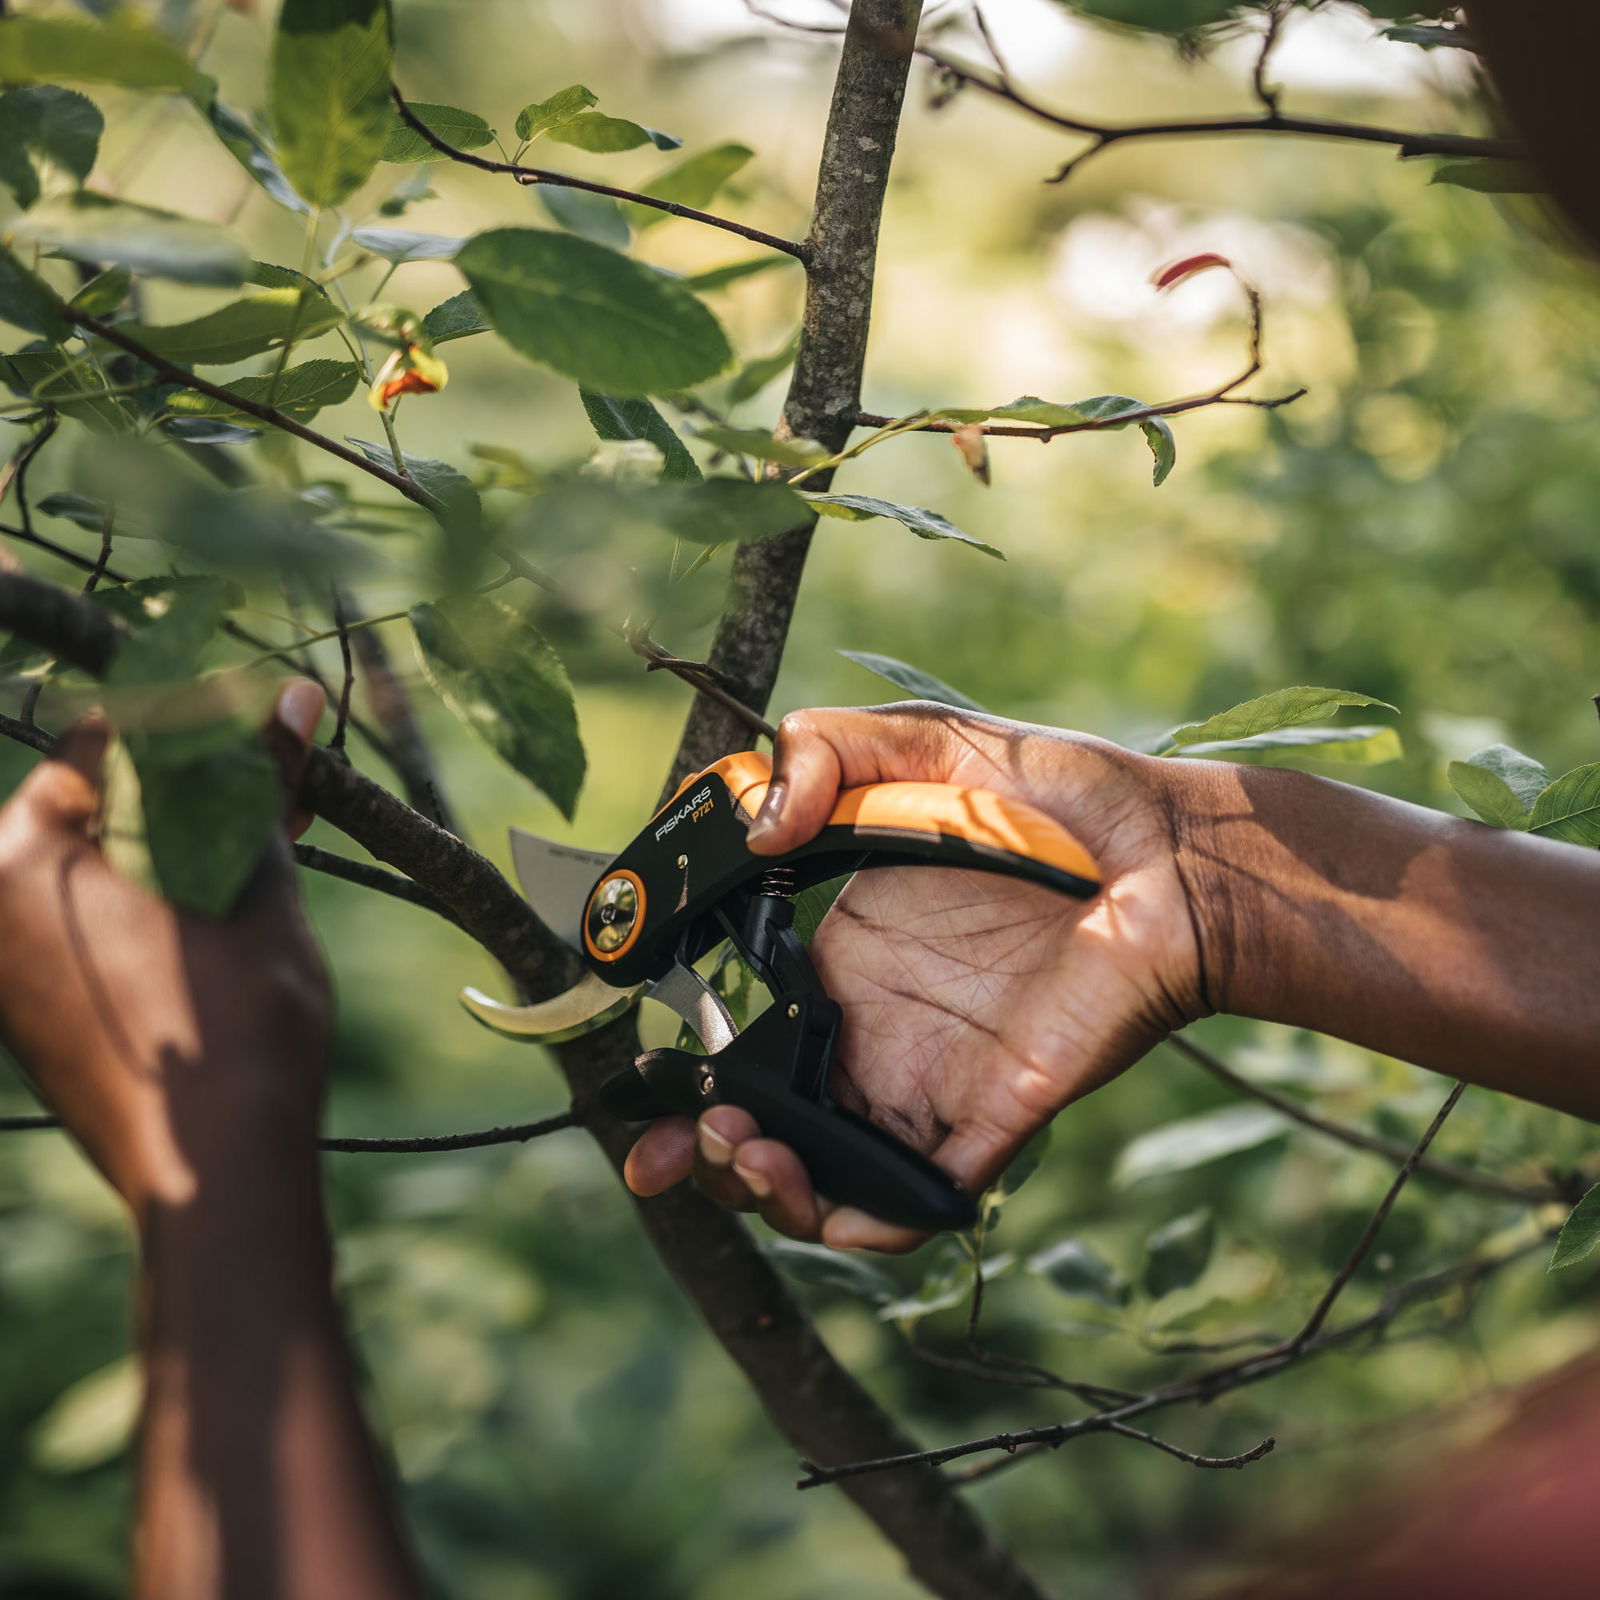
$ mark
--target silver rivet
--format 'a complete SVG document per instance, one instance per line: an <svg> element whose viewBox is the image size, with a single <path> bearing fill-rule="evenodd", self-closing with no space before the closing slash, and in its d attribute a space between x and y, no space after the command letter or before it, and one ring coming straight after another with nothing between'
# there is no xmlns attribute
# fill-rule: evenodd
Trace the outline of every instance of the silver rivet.
<svg viewBox="0 0 1600 1600"><path fill-rule="evenodd" d="M706 1070L702 1073L700 1087L702 1095L709 1095L715 1090L715 1077L711 1071Z"/></svg>
<svg viewBox="0 0 1600 1600"><path fill-rule="evenodd" d="M680 869L685 869L688 864L688 860L687 855L680 855L677 859L676 865Z"/></svg>
<svg viewBox="0 0 1600 1600"><path fill-rule="evenodd" d="M800 1008L797 1003L791 1003L787 1009L787 1015L790 1019L794 1019L798 1017Z"/></svg>

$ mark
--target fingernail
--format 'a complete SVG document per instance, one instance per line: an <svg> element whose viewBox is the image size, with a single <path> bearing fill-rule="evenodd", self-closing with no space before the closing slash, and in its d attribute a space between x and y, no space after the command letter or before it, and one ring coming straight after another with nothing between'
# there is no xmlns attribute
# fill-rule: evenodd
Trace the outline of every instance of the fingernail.
<svg viewBox="0 0 1600 1600"><path fill-rule="evenodd" d="M710 1165L720 1169L729 1167L733 1163L734 1145L708 1125L700 1124L697 1134L698 1146L703 1159Z"/></svg>
<svg viewBox="0 0 1600 1600"><path fill-rule="evenodd" d="M300 739L308 743L312 740L326 706L325 694L317 684L307 679L293 679L281 691L277 706L277 718Z"/></svg>
<svg viewBox="0 0 1600 1600"><path fill-rule="evenodd" d="M772 1198L773 1187L769 1177L760 1171L748 1169L735 1161L734 1170L748 1188L758 1199L765 1200Z"/></svg>
<svg viewBox="0 0 1600 1600"><path fill-rule="evenodd" d="M781 780L775 780L770 784L762 806L747 831L747 843L753 843L773 832L781 820L787 796L787 784Z"/></svg>

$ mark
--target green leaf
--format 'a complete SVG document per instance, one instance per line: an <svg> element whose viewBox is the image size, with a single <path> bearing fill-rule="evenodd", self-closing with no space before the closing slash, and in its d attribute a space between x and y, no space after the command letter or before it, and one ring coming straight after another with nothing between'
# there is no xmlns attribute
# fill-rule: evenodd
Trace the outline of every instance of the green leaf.
<svg viewBox="0 0 1600 1600"><path fill-rule="evenodd" d="M562 125L597 104L597 97L583 85L574 85L557 92L546 100L529 104L518 115L515 126L518 139L533 141L551 129Z"/></svg>
<svg viewBox="0 0 1600 1600"><path fill-rule="evenodd" d="M0 243L0 320L56 341L67 339L73 326L64 314L59 296L45 281L34 274L4 245Z"/></svg>
<svg viewBox="0 0 1600 1600"><path fill-rule="evenodd" d="M764 256L732 263L693 275L684 280L686 286L697 292L708 292L724 288L745 278L780 267L796 265L796 257L782 253L772 253Z"/></svg>
<svg viewBox="0 0 1600 1600"><path fill-rule="evenodd" d="M244 282L251 260L242 247L215 226L154 209L83 192L42 202L12 221L11 237L72 258L105 266L121 264L140 274L186 283L230 287Z"/></svg>
<svg viewBox="0 0 1600 1600"><path fill-rule="evenodd" d="M387 0L284 0L273 44L271 67L272 116L283 170L299 194L314 206L337 206L367 180L384 151L391 123L391 24Z"/></svg>
<svg viewBox="0 0 1600 1600"><path fill-rule="evenodd" d="M1112 1182L1120 1188L1151 1178L1182 1172L1259 1146L1286 1133L1291 1125L1285 1114L1263 1105L1243 1104L1226 1106L1210 1113L1169 1123L1136 1138L1123 1149L1116 1163Z"/></svg>
<svg viewBox="0 0 1600 1600"><path fill-rule="evenodd" d="M105 396L105 387L96 370L81 361L73 363L64 350L42 345L36 345L0 358L0 376L22 397L30 399L43 396L64 415L83 422L98 433L127 432L137 421L137 412L126 398ZM4 279L4 260L0 257L0 285Z"/></svg>
<svg viewBox="0 0 1600 1600"><path fill-rule="evenodd" d="M792 366L798 351L799 336L797 334L784 348L767 356L757 358L745 364L730 382L728 389L729 405L736 405L753 397L770 382Z"/></svg>
<svg viewBox="0 0 1600 1600"><path fill-rule="evenodd" d="M657 446L663 457L662 479L666 482L692 482L701 480L701 471L682 440L653 404L643 399L617 397L580 388L580 397L589 420L599 438L608 441L645 440Z"/></svg>
<svg viewBox="0 0 1600 1600"><path fill-rule="evenodd" d="M1535 800L1528 822L1528 831L1541 836L1590 847L1600 847L1600 762L1578 767L1556 779Z"/></svg>
<svg viewBox="0 0 1600 1600"><path fill-rule="evenodd" d="M708 545L755 539L791 530L805 523L806 510L798 496L779 481L753 482L744 479L719 477L696 482L664 483L639 495L641 506L675 536L687 542Z"/></svg>
<svg viewBox="0 0 1600 1600"><path fill-rule="evenodd" d="M73 295L70 306L95 317L104 317L115 311L126 299L132 287L132 276L127 267L110 268L94 277Z"/></svg>
<svg viewBox="0 0 1600 1600"><path fill-rule="evenodd" d="M493 142L495 132L484 119L473 113L450 106L409 101L409 110L440 138L458 149L470 151ZM381 152L381 160L394 163L439 161L451 159L426 140L402 119L398 110L392 110L389 131Z"/></svg>
<svg viewBox="0 0 1600 1600"><path fill-rule="evenodd" d="M809 945L846 883L847 878L839 878L813 885L800 891L793 899L794 911L793 927L802 944Z"/></svg>
<svg viewBox="0 0 1600 1600"><path fill-rule="evenodd" d="M30 1453L37 1466L47 1473L70 1475L111 1461L128 1447L138 1420L143 1393L140 1359L130 1353L78 1380L61 1393L35 1425L30 1440Z"/></svg>
<svg viewBox="0 0 1600 1600"><path fill-rule="evenodd" d="M1140 426L1152 450L1154 461L1152 482L1158 488L1164 483L1175 464L1176 454L1175 438L1170 427L1164 418L1155 417L1141 421Z"/></svg>
<svg viewBox="0 0 1600 1600"><path fill-rule="evenodd" d="M396 264L420 260L447 260L455 256L463 244L462 238L384 228L364 227L351 230L350 238L359 248Z"/></svg>
<svg viewBox="0 0 1600 1600"><path fill-rule="evenodd" d="M1550 775L1544 766L1521 752L1501 742L1476 751L1467 758L1469 764L1482 768L1500 778L1521 802L1525 810L1531 808L1538 796L1551 783Z"/></svg>
<svg viewBox="0 0 1600 1600"><path fill-rule="evenodd" d="M523 616L491 600L464 596L438 605L420 604L410 612L425 675L455 715L543 793L570 819L584 777L585 761L570 684L557 654Z"/></svg>
<svg viewBox="0 0 1600 1600"><path fill-rule="evenodd" d="M85 530L99 534L102 530L107 515L113 509L106 500L69 492L57 492L51 494L38 503L36 510L43 514L62 518Z"/></svg>
<svg viewBox="0 0 1600 1600"><path fill-rule="evenodd" d="M621 207L614 198L565 185L539 184L536 188L541 203L554 222L566 231L600 245L617 250L625 250L631 242L632 232Z"/></svg>
<svg viewBox="0 0 1600 1600"><path fill-rule="evenodd" d="M1397 732L1390 726L1368 725L1343 727L1278 729L1246 738L1194 743L1173 751L1187 758L1220 758L1260 765L1282 764L1300 757L1321 761L1372 765L1400 759L1404 752Z"/></svg>
<svg viewBox="0 0 1600 1600"><path fill-rule="evenodd" d="M52 85L13 89L0 96L0 180L10 188L19 206L26 208L34 204L52 168L77 185L87 178L94 164L104 123L98 108L82 94Z"/></svg>
<svg viewBox="0 0 1600 1600"><path fill-rule="evenodd" d="M662 200L700 210L704 209L728 180L752 159L755 151L739 143L724 143L680 161L643 186L641 192ZM635 228L644 229L668 220L669 213L630 202L625 213Z"/></svg>
<svg viewBox="0 0 1600 1600"><path fill-rule="evenodd" d="M732 356L725 335L713 315L682 284L589 241L543 230L503 229L483 233L467 242L455 259L502 338L524 355L578 380L583 386L622 395L671 392L697 384L721 371Z"/></svg>
<svg viewBox="0 0 1600 1600"><path fill-rule="evenodd" d="M839 654L885 679L914 697L969 711L984 712L986 708L939 679L899 660L875 653L840 650Z"/></svg>
<svg viewBox="0 0 1600 1600"><path fill-rule="evenodd" d="M115 11L104 23L57 16L25 16L0 20L0 82L15 84L46 82L58 79L105 82L137 89L160 89L191 95L203 102L213 85L176 47L128 8Z"/></svg>
<svg viewBox="0 0 1600 1600"><path fill-rule="evenodd" d="M1026 1272L1046 1278L1063 1293L1076 1298L1088 1299L1112 1309L1120 1308L1127 1300L1127 1282L1116 1269L1081 1239L1068 1237L1029 1257L1024 1264Z"/></svg>
<svg viewBox="0 0 1600 1600"><path fill-rule="evenodd" d="M1174 1219L1152 1233L1146 1243L1146 1257L1142 1281L1145 1293L1157 1299L1193 1283L1201 1276L1210 1260L1215 1238L1214 1221L1210 1210L1200 1209Z"/></svg>
<svg viewBox="0 0 1600 1600"><path fill-rule="evenodd" d="M297 193L261 138L243 116L220 101L213 99L207 108L207 116L211 126L224 146L266 192L278 203L291 211L306 214L311 209Z"/></svg>
<svg viewBox="0 0 1600 1600"><path fill-rule="evenodd" d="M1117 26L1170 35L1179 35L1224 22L1241 9L1241 0L1058 0L1065 8L1096 21Z"/></svg>
<svg viewBox="0 0 1600 1600"><path fill-rule="evenodd" d="M870 496L847 494L823 494L800 491L804 499L822 515L849 521L857 521L880 517L898 521L921 538L929 540L955 540L1002 560L1004 556L998 549L961 531L936 512L918 507L901 505Z"/></svg>
<svg viewBox="0 0 1600 1600"><path fill-rule="evenodd" d="M1125 395L1101 395L1070 403L1047 402L1034 396L1024 396L1005 405L991 409L941 408L936 415L961 424L991 421L1034 423L1044 428L1115 431L1137 420L1154 456L1153 483L1158 487L1166 480L1175 462L1175 440L1165 418L1122 416L1148 410L1146 403Z"/></svg>
<svg viewBox="0 0 1600 1600"><path fill-rule="evenodd" d="M467 530L477 529L482 524L482 510L479 496L466 475L442 460L401 452L407 474L444 504L443 520ZM393 453L387 444L347 436L347 441L361 451L370 461L394 470Z"/></svg>
<svg viewBox="0 0 1600 1600"><path fill-rule="evenodd" d="M292 336L297 342L314 338L342 324L344 314L323 294L305 295L297 289L271 289L237 300L186 323L163 325L126 322L119 325L119 331L161 356L187 366L231 364L280 347Z"/></svg>
<svg viewBox="0 0 1600 1600"><path fill-rule="evenodd" d="M1292 726L1326 719L1342 706L1380 706L1394 711L1398 708L1374 698L1349 691L1296 685L1246 701L1199 723L1180 726L1169 735L1174 750L1163 751L1168 754L1193 744L1238 740Z"/></svg>
<svg viewBox="0 0 1600 1600"><path fill-rule="evenodd" d="M822 1246L780 1239L763 1241L760 1249L778 1268L784 1276L805 1285L839 1290L880 1308L893 1301L898 1292L895 1284L882 1270L857 1256L845 1254Z"/></svg>
<svg viewBox="0 0 1600 1600"><path fill-rule="evenodd" d="M174 605L214 607L220 612L236 609L245 604L246 594L237 584L212 576L167 574L133 581L125 584L99 587L89 597L93 602L110 611L137 632L166 617ZM126 516L118 519L117 532L124 532ZM99 531L100 523L96 521L93 531Z"/></svg>
<svg viewBox="0 0 1600 1600"><path fill-rule="evenodd" d="M1483 158L1443 165L1433 172L1429 183L1448 185L1485 193L1546 193L1550 185L1530 166L1522 161Z"/></svg>
<svg viewBox="0 0 1600 1600"><path fill-rule="evenodd" d="M1453 790L1483 821L1497 827L1521 830L1527 828L1529 817L1527 808L1514 790L1495 772L1469 761L1451 761L1447 768L1447 778Z"/></svg>
<svg viewBox="0 0 1600 1600"><path fill-rule="evenodd" d="M230 391L250 400L271 405L299 421L309 421L323 407L340 403L351 396L361 375L355 363L318 358L274 374L235 378L228 386ZM172 395L166 403L169 411L177 415L220 417L251 427L267 426L252 415L210 396L187 391Z"/></svg>
<svg viewBox="0 0 1600 1600"><path fill-rule="evenodd" d="M423 331L434 345L483 332L492 331L492 326L484 314L481 306L470 290L464 290L433 307L423 318Z"/></svg>
<svg viewBox="0 0 1600 1600"><path fill-rule="evenodd" d="M1476 41L1466 28L1459 26L1443 26L1436 24L1407 24L1388 27L1380 30L1381 36L1392 41L1410 43L1426 48L1448 47L1476 51Z"/></svg>
<svg viewBox="0 0 1600 1600"><path fill-rule="evenodd" d="M1596 1185L1583 1196L1562 1226L1547 1271L1553 1271L1577 1264L1589 1256L1600 1241L1600 1185Z"/></svg>
<svg viewBox="0 0 1600 1600"><path fill-rule="evenodd" d="M808 467L829 459L831 454L825 447L811 439L777 439L763 429L705 426L695 430L695 437L721 450L791 467Z"/></svg>
<svg viewBox="0 0 1600 1600"><path fill-rule="evenodd" d="M599 154L623 152L649 143L664 151L681 147L681 138L623 119L592 111L584 111L545 130L547 137L553 141Z"/></svg>

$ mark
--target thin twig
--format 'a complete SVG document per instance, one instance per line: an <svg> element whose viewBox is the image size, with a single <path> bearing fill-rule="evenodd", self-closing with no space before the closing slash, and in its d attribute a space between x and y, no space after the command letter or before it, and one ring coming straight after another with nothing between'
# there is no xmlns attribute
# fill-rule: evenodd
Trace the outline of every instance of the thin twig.
<svg viewBox="0 0 1600 1600"><path fill-rule="evenodd" d="M354 665L349 632L343 598L336 585L331 597L332 611L337 631L342 663L342 677L337 706L336 723L329 742L330 748L344 753L354 676Z"/></svg>
<svg viewBox="0 0 1600 1600"><path fill-rule="evenodd" d="M318 1140L319 1149L335 1153L422 1154L488 1147L509 1143L526 1141L579 1125L578 1115L569 1111L537 1122L496 1127L453 1134L407 1138L324 1137ZM62 1126L58 1118L46 1115L0 1116L0 1133L56 1129Z"/></svg>
<svg viewBox="0 0 1600 1600"><path fill-rule="evenodd" d="M435 896L406 876L372 864L358 861L314 845L298 842L294 846L294 856L299 865L431 911L459 927L460 922L453 912Z"/></svg>
<svg viewBox="0 0 1600 1600"><path fill-rule="evenodd" d="M7 737L45 754L52 752L56 743L55 738L30 720L14 718L0 713L0 736Z"/></svg>
<svg viewBox="0 0 1600 1600"><path fill-rule="evenodd" d="M1142 1442L1168 1454L1189 1465L1200 1469L1225 1470L1239 1470L1271 1453L1276 1447L1276 1437L1268 1436L1250 1450L1229 1457L1214 1457L1195 1454L1155 1435L1120 1423L1110 1425L1107 1431Z"/></svg>
<svg viewBox="0 0 1600 1600"><path fill-rule="evenodd" d="M92 593L106 574L112 550L115 521L115 508L108 505L102 519L99 552L86 578L82 592L86 594Z"/></svg>
<svg viewBox="0 0 1600 1600"><path fill-rule="evenodd" d="M1252 90L1269 115L1278 115L1281 90L1266 83L1266 74L1270 58L1278 42L1282 29L1294 0L1273 0L1268 16L1261 46L1254 63L1252 74Z"/></svg>
<svg viewBox="0 0 1600 1600"><path fill-rule="evenodd" d="M451 160L489 172L509 175L525 186L544 185L573 188L656 209L676 217L695 221L738 235L804 261L808 253L805 245L729 219L644 193L611 186L544 169L529 167L513 162L493 160L455 147L435 133L412 109L397 86L391 85L391 94L399 116L413 132Z"/></svg>
<svg viewBox="0 0 1600 1600"><path fill-rule="evenodd" d="M1299 1101L1238 1074L1213 1053L1181 1034L1174 1034L1163 1042L1234 1090L1267 1104L1301 1125L1351 1147L1364 1150L1396 1162L1405 1162L1412 1153L1405 1145L1317 1114ZM1494 1196L1534 1206L1568 1198L1568 1191L1554 1186L1543 1188L1524 1187L1429 1156L1418 1163L1418 1173Z"/></svg>

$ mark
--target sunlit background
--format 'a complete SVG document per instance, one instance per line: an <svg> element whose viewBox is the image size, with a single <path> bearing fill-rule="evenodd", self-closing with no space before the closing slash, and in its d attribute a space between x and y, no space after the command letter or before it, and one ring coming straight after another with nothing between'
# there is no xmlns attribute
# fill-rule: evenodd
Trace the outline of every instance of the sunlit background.
<svg viewBox="0 0 1600 1600"><path fill-rule="evenodd" d="M997 711L1135 742L1259 692L1300 681L1360 690L1398 705L1406 759L1360 779L1453 810L1444 762L1505 738L1559 771L1595 755L1600 498L1593 277L1499 199L1429 182L1433 160L1396 161L1392 148L1244 137L1118 146L1058 187L1046 181L1080 142L973 91L948 97L918 68L888 199L865 406L883 413L1123 392L1153 402L1209 391L1245 366L1248 329L1238 288L1219 272L1158 296L1150 275L1182 254L1219 251L1262 289L1266 364L1247 394L1308 393L1279 411L1223 406L1175 419L1177 468L1158 490L1138 431L994 445L992 488L978 486L944 437L906 437L848 466L837 487L934 508L1008 558L918 540L893 522L822 523L775 706L876 702L887 689L838 651L875 650L921 665ZM888 1600L916 1590L836 1491L794 1495L795 1460L652 1258L598 1153L575 1132L524 1147L425 1158L331 1157L328 1168L357 1342L437 1592L482 1599ZM1269 1125L1254 1145L1192 1171L1114 1182L1118 1151L1142 1132L1228 1103L1220 1086L1164 1051L1062 1119L1043 1168L1007 1213L990 1246L1013 1260L989 1296L995 1346L1109 1384L1161 1382L1202 1357L1169 1348L1291 1329L1388 1183L1387 1165ZM1279 1451L1244 1473L1200 1473L1125 1440L1093 1437L985 1481L971 1493L1051 1587L1080 1596L1127 1594L1143 1572L1211 1573L1231 1545L1343 1502L1374 1463L1449 1437L1414 1421L1554 1366L1593 1338L1587 1283L1547 1280L1536 1256L1470 1303L1449 1299L1403 1321L1390 1335L1170 1424L1188 1448L1226 1454L1275 1433ZM132 1409L126 1236L113 1200L57 1134L0 1142L0 1596L104 1597L121 1591ZM776 233L803 234L837 45L754 17L739 0L399 1L399 81L411 98L468 107L506 131L521 105L581 80L608 110L681 134L689 151L731 138L757 151L718 207ZM429 915L321 879L307 884L343 1005L330 1129L375 1134L437 1132L527 1119L560 1108L560 1087L542 1055L477 1030L453 1000L462 983L496 984L488 958ZM623 842L653 803L686 709L686 692L606 636L551 617L576 681L591 778L571 826L457 725L420 684L403 624L389 629L471 839L503 864L511 822L598 847ZM1116 120L1249 110L1250 38L1186 64L1171 46L1081 24L1049 0L987 0L994 40L1020 85L1059 109ZM1365 11L1333 5L1291 20L1273 69L1292 109L1419 129L1482 129L1463 55L1382 41ZM572 386L485 336L448 344L449 389L401 406L406 447L479 470L471 446L511 447L546 468L581 461L594 442ZM110 123L97 180L122 195L226 222L264 260L297 263L301 233L177 104L93 90ZM930 1443L1071 1415L1070 1408L924 1368L869 1304L836 1290L803 1288L836 1350ZM1200 1031L1241 1069L1400 1140L1415 1136L1444 1090L1426 1075L1342 1045L1221 1020ZM1199 1284L1122 1313L1067 1295L1015 1265L1065 1237L1082 1237L1132 1277L1151 1230L1200 1206L1214 1212L1221 1243ZM1419 1182L1396 1211L1354 1304L1528 1225L1519 1208ZM502 178L443 165L386 168L350 209L358 221L420 170L434 189L393 225L459 237L496 225L554 226L538 195ZM1445 1154L1514 1176L1575 1163L1589 1130L1473 1091L1440 1142ZM799 320L800 271L785 265L713 296L742 359L784 349ZM263 103L267 21L226 7L205 62L236 106ZM688 273L749 257L745 241L670 220L636 245L647 260ZM601 158L547 146L545 163L632 186L669 162L654 149ZM401 266L383 297L422 312L463 286L447 261ZM41 460L33 493L82 485L96 445L86 432ZM371 612L417 596L411 542L361 592ZM212 292L156 284L146 316L173 321L207 308ZM983 64L979 41L949 4L941 50ZM371 437L376 423L359 396L318 426ZM741 423L775 422L782 377L738 408ZM925 1255L887 1268L909 1295L939 1263ZM833 6L771 0L784 16L827 25ZM959 1309L920 1323L929 1344L959 1337ZM708 640L703 626L666 641L691 656ZM51 535L88 550L93 538L59 521ZM8 1076L0 1110L31 1104Z"/></svg>

